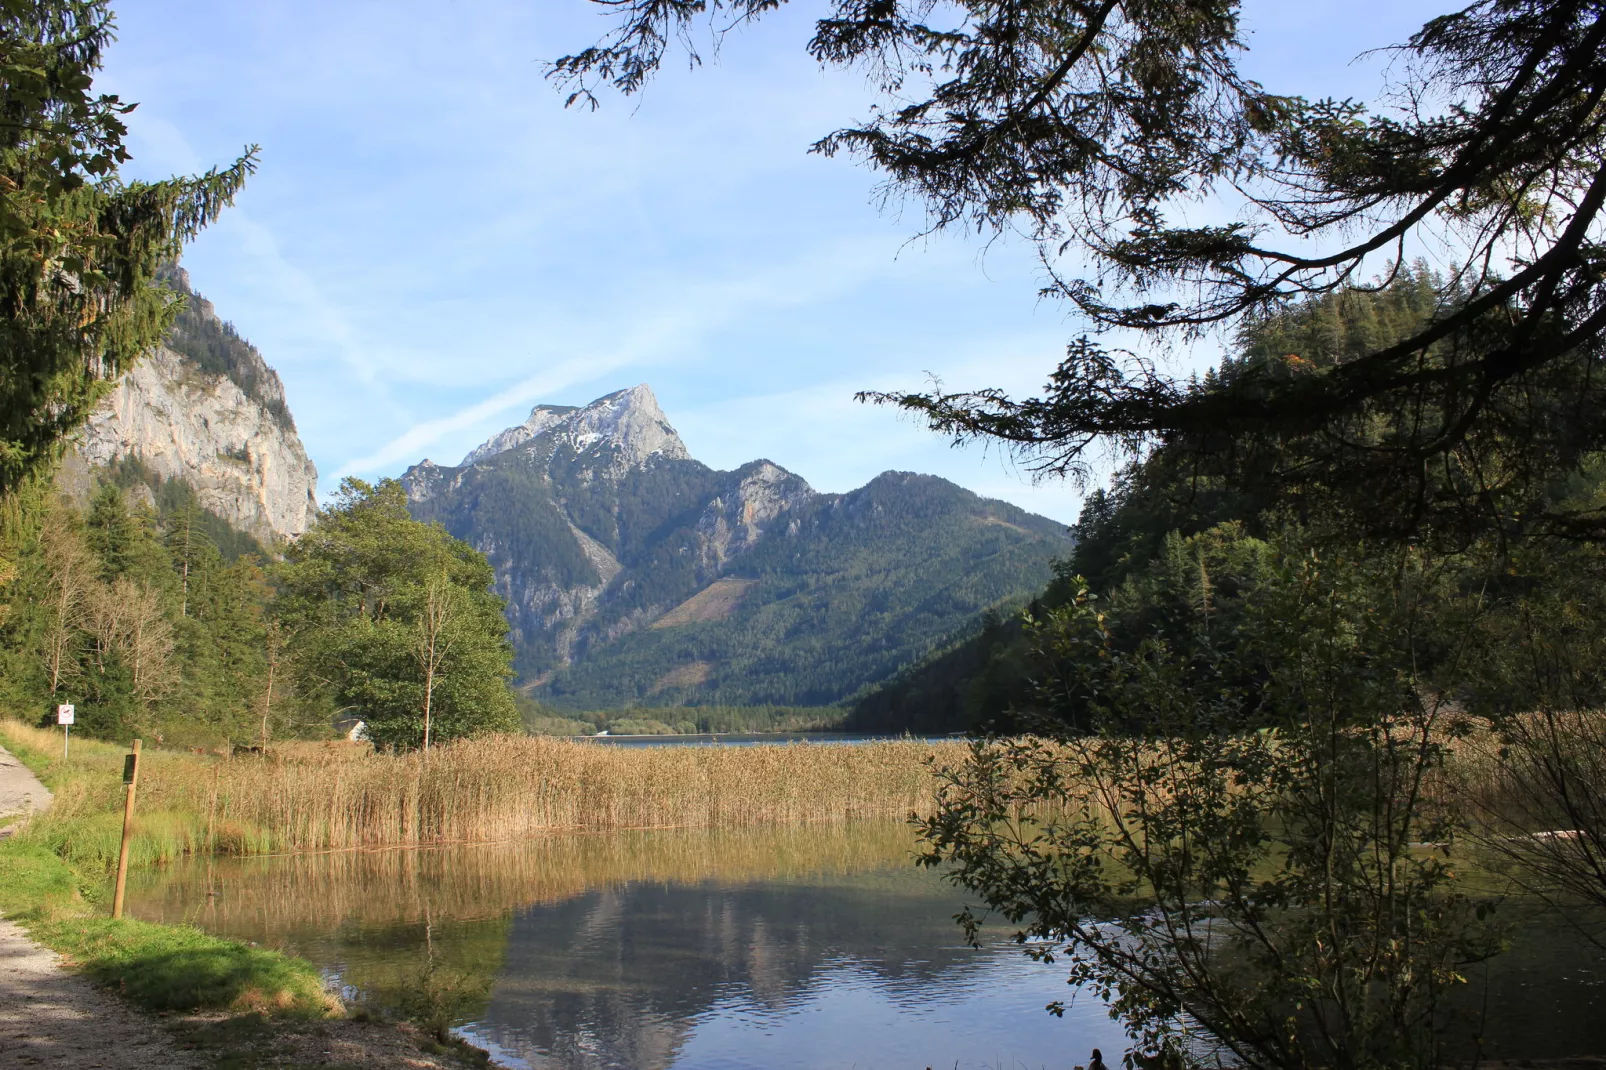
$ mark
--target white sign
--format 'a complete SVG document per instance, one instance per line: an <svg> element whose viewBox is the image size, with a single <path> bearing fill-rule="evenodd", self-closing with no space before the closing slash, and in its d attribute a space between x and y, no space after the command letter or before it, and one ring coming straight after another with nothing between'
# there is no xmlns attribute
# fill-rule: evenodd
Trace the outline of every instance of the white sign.
<svg viewBox="0 0 1606 1070"><path fill-rule="evenodd" d="M57 707L58 724L63 725L70 725L74 723L75 711L74 705L70 704L62 704Z"/></svg>

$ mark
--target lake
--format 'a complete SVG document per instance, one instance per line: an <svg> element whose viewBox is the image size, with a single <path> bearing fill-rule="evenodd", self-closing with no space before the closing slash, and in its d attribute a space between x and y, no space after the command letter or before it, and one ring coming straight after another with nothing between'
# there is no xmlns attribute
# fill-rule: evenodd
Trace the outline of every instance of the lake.
<svg viewBox="0 0 1606 1070"><path fill-rule="evenodd" d="M942 742L961 737L899 737L851 733L801 732L797 733L711 733L660 735L615 735L566 737L579 741L621 747L688 746L744 746L799 743L838 745L865 743L901 739L912 739L923 742Z"/></svg>
<svg viewBox="0 0 1606 1070"><path fill-rule="evenodd" d="M1093 1046L1120 1052L1124 1033L1096 999L1077 999L1060 1020L1044 1012L1046 1003L1072 995L1054 969L1029 962L1001 931L982 950L967 948L951 918L961 902L953 888L909 863L913 842L906 827L890 824L711 833L675 831L556 836L521 844L193 862L131 876L128 912L146 920L188 921L211 931L290 950L320 964L351 996L397 1012L452 1019L462 1035L516 1066L564 1068L748 1068L1065 1067L1086 1062Z"/></svg>
<svg viewBox="0 0 1606 1070"><path fill-rule="evenodd" d="M191 922L208 930L285 949L317 961L351 998L395 1012L453 1024L459 1033L515 1067L697 1070L819 1068L1065 1068L1084 1063L1095 1046L1117 1067L1125 1035L1098 1000L1069 991L1058 968L1031 962L998 930L977 949L966 947L951 919L963 899L935 875L909 865L913 841L905 825L887 824L709 832L670 830L552 836L517 844L192 862L131 876L129 912L138 918ZM1548 924L1473 980L1490 1014L1491 1054L1539 1057L1606 1051L1606 965L1598 955L1581 960L1570 935ZM1043 1010L1058 998L1069 1002L1063 1020Z"/></svg>

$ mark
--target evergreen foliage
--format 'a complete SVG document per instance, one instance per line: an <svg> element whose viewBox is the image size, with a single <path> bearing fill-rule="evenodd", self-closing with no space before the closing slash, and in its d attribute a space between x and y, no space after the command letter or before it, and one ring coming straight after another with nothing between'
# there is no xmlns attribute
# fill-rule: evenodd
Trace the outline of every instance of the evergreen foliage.
<svg viewBox="0 0 1606 1070"><path fill-rule="evenodd" d="M163 341L166 346L184 357L191 366L204 374L226 377L263 408L282 429L293 432L295 428L278 376L265 362L254 346L239 335L232 324L222 320L213 313L210 303L191 289L187 276L180 268L168 266L159 273L160 279L184 299Z"/></svg>
<svg viewBox="0 0 1606 1070"><path fill-rule="evenodd" d="M252 536L236 529L224 518L200 505L192 487L181 478L165 479L134 456L124 456L98 472L99 478L122 489L127 496L150 497L158 522L163 525L180 524L196 530L230 562L249 554L265 559L269 556L268 550Z"/></svg>
<svg viewBox="0 0 1606 1070"><path fill-rule="evenodd" d="M132 504L114 483L106 482L96 491L85 517L37 487L11 498L1 531L6 555L19 563L14 580L0 591L0 705L10 714L34 723L53 722L54 704L71 701L77 708L77 728L89 735L122 740L138 735L173 744L247 743L261 738L265 728L282 735L294 723L294 702L287 701L272 725L265 725L264 692L267 579L256 556L226 561L190 512L159 517L149 506Z"/></svg>
<svg viewBox="0 0 1606 1070"><path fill-rule="evenodd" d="M228 205L256 164L254 148L228 168L154 183L122 181L117 171L128 159L124 118L135 106L92 89L112 34L112 17L106 0L5 0L0 10L0 248L0 495L15 493L26 478L46 472L67 434L80 425L115 378L162 338L181 305L157 277L158 270Z"/></svg>
<svg viewBox="0 0 1606 1070"><path fill-rule="evenodd" d="M1201 448L1193 439L1181 437L1118 471L1108 488L1091 491L1073 530L1075 545L1051 582L1028 607L1032 616L1068 604L1082 584L1125 605L1158 598L1168 575L1173 588L1189 569L1220 568L1224 591L1237 582L1226 559L1183 563L1177 555L1222 553L1236 561L1245 539L1265 539L1289 524L1329 532L1362 529L1385 488L1363 500L1334 499L1320 477L1321 441L1288 441L1275 463L1283 469L1308 473L1303 482L1274 477L1238 459ZM1030 643L1018 620L1004 620L986 628L861 699L847 723L860 730L963 730L989 723L1001 729L1015 724L1014 713L1035 708ZM1207 378L1207 385L1244 377L1285 374L1304 366L1331 367L1364 349L1412 334L1439 305L1439 281L1419 266L1377 291L1346 290L1314 297L1277 315L1254 320L1240 331L1237 351ZM1162 611L1150 605L1130 625L1135 631L1166 626ZM1207 544L1184 541L1213 532Z"/></svg>
<svg viewBox="0 0 1606 1070"><path fill-rule="evenodd" d="M255 552L234 553L250 541L199 509L182 484L158 482L156 508L112 478L101 481L83 513L34 482L0 503L0 558L16 562L0 591L0 711L30 723L54 723L54 705L68 701L77 707L77 732L120 741L136 736L167 745L245 746L296 736L327 737L340 713L369 721L372 737L388 745L421 745L426 709L434 740L516 727L500 601L489 591L490 572L482 556L433 527L411 520L394 481L373 489L352 483L339 505L282 563L267 563ZM433 654L420 653L421 623L434 608ZM220 528L233 540L225 554L213 533ZM149 486L136 472L135 492Z"/></svg>
<svg viewBox="0 0 1606 1070"><path fill-rule="evenodd" d="M1312 99L1268 89L1241 73L1244 38L1237 0L1062 2L1058 0L969 0L937 5L910 0L829 0L805 47L821 63L867 71L882 100L865 121L822 136L814 150L855 155L887 176L887 193L917 199L932 229L956 226L1035 237L1049 277L1043 293L1068 300L1092 325L1190 341L1407 268L1407 249L1432 249L1447 284L1431 313L1407 336L1359 345L1327 367L1304 364L1200 384L1164 373L1155 362L1083 338L1071 344L1038 397L1015 400L998 389L862 395L919 413L940 433L1013 445L1044 471L1085 476L1088 449L1112 442L1136 454L1181 438L1254 474L1289 480L1365 516L1372 536L1409 541L1423 533L1471 538L1498 529L1606 535L1606 514L1558 511L1544 489L1551 476L1606 446L1606 389L1598 366L1606 308L1601 226L1606 180L1598 161L1606 138L1606 22L1599 0L1483 0L1433 19L1393 51L1375 111L1355 100ZM775 0L601 0L613 22L604 40L550 65L572 102L595 104L598 87L636 93L679 45L693 51L694 29L761 19L782 6ZM1224 223L1196 225L1188 216L1195 203L1225 197ZM1301 453L1320 443L1316 472L1277 463L1292 442Z"/></svg>

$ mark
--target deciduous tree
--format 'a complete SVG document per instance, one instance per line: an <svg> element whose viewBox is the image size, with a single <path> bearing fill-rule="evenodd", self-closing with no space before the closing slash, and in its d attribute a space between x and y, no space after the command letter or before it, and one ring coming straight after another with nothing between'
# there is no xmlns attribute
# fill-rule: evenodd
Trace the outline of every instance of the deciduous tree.
<svg viewBox="0 0 1606 1070"><path fill-rule="evenodd" d="M381 744L414 747L467 735L518 730L518 717L507 683L512 659L501 601L491 590L492 570L481 553L448 535L442 527L411 519L404 490L395 479L374 485L348 478L333 505L314 528L292 545L278 574L277 619L294 634L293 647L305 684L323 688L336 706L364 719L370 737Z"/></svg>
<svg viewBox="0 0 1606 1070"><path fill-rule="evenodd" d="M1445 1032L1475 1033L1476 1025L1449 1013L1466 968L1497 948L1474 905L1460 894L1449 859L1460 829L1456 814L1428 791L1457 728L1451 709L1411 673L1411 652L1422 643L1419 598L1435 596L1433 570L1397 560L1405 584L1381 582L1371 563L1302 555L1296 543L1254 551L1264 562L1250 586L1210 596L1202 579L1170 625L1130 647L1117 640L1104 605L1088 591L1028 625L1044 667L1042 705L1050 714L1033 737L975 742L970 761L946 771L935 814L923 823L927 863L940 866L1019 930L1029 954L1067 966L1070 980L1108 998L1142 1048L1260 1068L1437 1067L1446 1064Z"/></svg>

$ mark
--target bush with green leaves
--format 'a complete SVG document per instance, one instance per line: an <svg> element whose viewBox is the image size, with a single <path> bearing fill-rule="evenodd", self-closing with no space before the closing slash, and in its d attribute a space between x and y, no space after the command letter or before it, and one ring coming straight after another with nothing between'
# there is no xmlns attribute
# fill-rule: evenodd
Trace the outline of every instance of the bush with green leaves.
<svg viewBox="0 0 1606 1070"><path fill-rule="evenodd" d="M1411 653L1434 639L1422 608L1442 595L1436 573L1408 555L1385 565L1237 538L1237 558L1257 562L1233 594L1212 593L1204 566L1213 548L1203 537L1172 543L1177 559L1195 553L1195 599L1170 606L1171 620L1131 644L1119 635L1138 612L1156 610L1157 598L1110 610L1087 590L1026 626L1043 674L1039 736L977 741L966 764L941 771L945 784L936 813L922 824L927 864L942 865L989 910L1015 923L1030 955L1065 965L1071 980L1107 998L1141 1045L1204 1057L1209 1046L1253 1068L1436 1067L1447 1022L1446 997L1463 979L1462 970L1496 949L1478 908L1458 891L1449 859L1458 823L1427 790L1457 729L1456 719L1412 671ZM965 913L973 936L980 913Z"/></svg>

